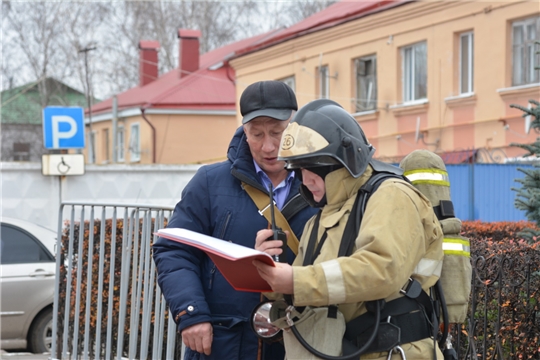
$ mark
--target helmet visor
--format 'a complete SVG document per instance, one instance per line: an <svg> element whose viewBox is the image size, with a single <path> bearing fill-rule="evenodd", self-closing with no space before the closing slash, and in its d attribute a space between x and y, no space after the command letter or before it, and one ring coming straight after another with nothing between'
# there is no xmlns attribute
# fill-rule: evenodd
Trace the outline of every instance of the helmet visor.
<svg viewBox="0 0 540 360"><path fill-rule="evenodd" d="M338 160L329 156L324 155L320 156L307 157L298 159L290 160L286 160L286 164L285 168L289 170L299 169L304 168L309 170L310 168L326 166L339 165L343 165Z"/></svg>

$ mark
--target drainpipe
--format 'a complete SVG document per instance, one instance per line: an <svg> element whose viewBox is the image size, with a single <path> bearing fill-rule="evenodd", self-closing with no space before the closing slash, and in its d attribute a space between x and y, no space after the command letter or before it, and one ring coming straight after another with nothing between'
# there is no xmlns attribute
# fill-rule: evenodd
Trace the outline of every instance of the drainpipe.
<svg viewBox="0 0 540 360"><path fill-rule="evenodd" d="M155 164L156 162L156 132L155 128L146 116L145 112L146 108L145 107L141 107L140 111L143 118L148 124L151 128L152 134L152 163Z"/></svg>

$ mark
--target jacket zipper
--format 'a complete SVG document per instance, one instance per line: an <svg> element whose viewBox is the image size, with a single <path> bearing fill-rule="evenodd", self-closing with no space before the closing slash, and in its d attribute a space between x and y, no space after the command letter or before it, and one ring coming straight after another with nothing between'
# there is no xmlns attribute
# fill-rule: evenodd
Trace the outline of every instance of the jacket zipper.
<svg viewBox="0 0 540 360"><path fill-rule="evenodd" d="M283 212L288 205L291 204L292 201L296 199L296 198L302 196L300 195L302 194L298 193L295 195L284 204L284 206L283 206L281 211Z"/></svg>
<svg viewBox="0 0 540 360"><path fill-rule="evenodd" d="M221 230L219 238L223 239L231 217L231 212L229 211L228 210L227 215L225 221ZM212 289L213 283L214 275L216 271L216 266L214 263L213 266L210 272L210 276L208 290Z"/></svg>

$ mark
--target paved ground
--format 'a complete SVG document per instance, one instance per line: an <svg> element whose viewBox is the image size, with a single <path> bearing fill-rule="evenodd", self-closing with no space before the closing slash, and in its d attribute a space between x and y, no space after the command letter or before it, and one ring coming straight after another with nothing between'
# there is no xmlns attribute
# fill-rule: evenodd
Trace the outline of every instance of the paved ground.
<svg viewBox="0 0 540 360"><path fill-rule="evenodd" d="M2 350L0 350L0 359L11 360L45 360L50 359L50 355L49 353L39 354L34 354L27 352L9 352Z"/></svg>

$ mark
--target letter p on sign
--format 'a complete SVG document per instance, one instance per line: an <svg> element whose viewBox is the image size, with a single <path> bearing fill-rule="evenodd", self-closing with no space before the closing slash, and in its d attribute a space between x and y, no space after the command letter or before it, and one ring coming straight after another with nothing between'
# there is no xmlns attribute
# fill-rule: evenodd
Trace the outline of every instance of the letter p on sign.
<svg viewBox="0 0 540 360"><path fill-rule="evenodd" d="M71 149L84 148L85 144L85 131L83 109L72 107L47 107L43 109L43 123L44 145L46 149Z"/></svg>

